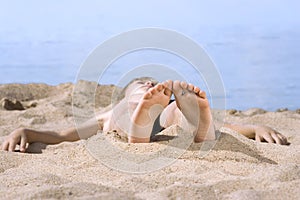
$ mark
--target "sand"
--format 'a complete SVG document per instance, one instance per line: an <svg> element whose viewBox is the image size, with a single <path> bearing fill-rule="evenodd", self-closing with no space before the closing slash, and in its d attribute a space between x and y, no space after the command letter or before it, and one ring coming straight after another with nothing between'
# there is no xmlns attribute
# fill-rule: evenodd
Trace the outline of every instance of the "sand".
<svg viewBox="0 0 300 200"><path fill-rule="evenodd" d="M254 108L244 111L229 110L225 111L214 111L215 118L221 118L222 113L226 113L226 120L230 122L267 125L272 127L287 136L290 146L285 146L256 142L228 129L221 129L221 134L216 143L191 144L183 141L189 141L189 136L184 134L180 128L175 126L166 129L149 144L128 144L122 140L118 133L100 133L87 140L82 140L75 142L65 142L55 145L46 145L39 143L31 144L26 153L0 151L0 199L132 199L300 199L300 116L299 111L291 111L282 109L277 112L269 112ZM52 86L42 84L22 84L0 85L0 98L14 99L20 101L24 106L25 110L12 110L0 109L0 144L6 136L17 127L27 127L45 130L61 130L74 124L72 105L72 93L74 85L70 83ZM110 98L115 86L98 86L95 105L100 109L110 103ZM84 115L86 106L93 105L89 98L93 91L87 88L94 84L82 81L85 91L81 92L75 106Z"/></svg>

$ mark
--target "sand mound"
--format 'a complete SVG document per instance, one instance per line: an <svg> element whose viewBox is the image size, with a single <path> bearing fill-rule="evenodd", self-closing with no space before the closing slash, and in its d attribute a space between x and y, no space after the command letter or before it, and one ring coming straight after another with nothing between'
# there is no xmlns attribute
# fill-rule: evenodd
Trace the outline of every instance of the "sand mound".
<svg viewBox="0 0 300 200"><path fill-rule="evenodd" d="M8 98L12 98L17 99L21 101L27 101L40 99L49 97L51 94L55 92L55 87L44 84L29 84L25 85L21 84L9 84L5 85L0 85L0 99L7 97Z"/></svg>

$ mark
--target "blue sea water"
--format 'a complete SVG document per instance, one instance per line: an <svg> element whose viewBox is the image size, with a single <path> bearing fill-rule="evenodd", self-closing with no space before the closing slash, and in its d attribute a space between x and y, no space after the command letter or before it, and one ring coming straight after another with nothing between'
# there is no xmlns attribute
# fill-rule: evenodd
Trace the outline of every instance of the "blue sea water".
<svg viewBox="0 0 300 200"><path fill-rule="evenodd" d="M32 3L30 8L23 9L20 1L17 7L10 2L0 8L0 80L0 84L11 83L36 83L40 82L54 85L66 82L74 82L81 65L92 51L100 44L115 35L125 31L143 27L156 27L170 29L181 33L191 38L203 47L216 65L224 84L226 95L226 108L246 109L254 107L258 107L268 110L275 110L279 108L288 108L292 110L300 108L299 100L300 96L300 25L292 4L285 7L276 1L269 9L269 15L267 19L263 17L265 13L261 12L248 18L236 19L236 16L223 13L224 19L214 17L204 21L198 20L196 16L200 15L193 5L180 4L175 6L175 13L171 14L162 13L172 2L159 9L160 15L151 15L151 12L146 10L148 5L142 9L140 4L136 3L139 8L132 12L128 12L104 2L92 1L96 6L73 4L69 10L65 11L63 5L72 2L68 0L60 5L48 2L44 9L39 8L39 1L29 1L28 4ZM132 67L150 64L163 65L183 75L188 81L207 89L203 77L197 76L192 66L178 57L166 52L151 50L145 50L126 55L111 64L100 81L101 84L116 84ZM237 1L231 0L224 6L236 3L240 8L239 15L247 11L249 15L254 10L263 10L260 5L251 4L252 8L245 8ZM193 1L201 11L201 5L216 9L208 3ZM202 8L202 17L211 16L205 12ZM185 14L180 17L175 17L184 10ZM131 9L130 5L124 4L124 8ZM159 68L155 68L155 73L159 74ZM17 15L12 16L12 11L16 11ZM284 13L277 13L283 9Z"/></svg>

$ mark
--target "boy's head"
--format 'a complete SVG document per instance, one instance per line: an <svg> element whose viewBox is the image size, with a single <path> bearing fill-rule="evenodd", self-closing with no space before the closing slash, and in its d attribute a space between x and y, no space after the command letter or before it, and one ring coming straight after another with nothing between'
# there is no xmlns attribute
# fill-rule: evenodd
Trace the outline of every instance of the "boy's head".
<svg viewBox="0 0 300 200"><path fill-rule="evenodd" d="M151 77L141 77L139 78L135 78L128 83L121 91L117 98L117 101L119 101L127 96L127 97L131 95L133 94L131 93L140 93L138 94L144 93L150 88L148 87L155 86L158 82L158 81Z"/></svg>

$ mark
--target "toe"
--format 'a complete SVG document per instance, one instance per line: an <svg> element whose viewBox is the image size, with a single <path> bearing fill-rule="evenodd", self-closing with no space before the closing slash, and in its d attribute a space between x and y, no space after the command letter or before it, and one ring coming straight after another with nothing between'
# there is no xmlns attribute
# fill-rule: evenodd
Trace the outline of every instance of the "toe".
<svg viewBox="0 0 300 200"><path fill-rule="evenodd" d="M198 87L194 87L194 93L198 94L200 92L200 88Z"/></svg>
<svg viewBox="0 0 300 200"><path fill-rule="evenodd" d="M168 81L163 82L164 88L164 94L168 96L171 96L172 95L172 91L173 83L171 80L166 80Z"/></svg>
<svg viewBox="0 0 300 200"><path fill-rule="evenodd" d="M177 80L173 82L173 84L172 88L175 95L176 95L180 94L178 93L181 92L182 88L181 87L181 82Z"/></svg>
<svg viewBox="0 0 300 200"><path fill-rule="evenodd" d="M180 84L180 85L183 89L187 89L188 88L188 84L186 82L182 81Z"/></svg>
<svg viewBox="0 0 300 200"><path fill-rule="evenodd" d="M194 89L194 85L189 83L187 87L187 88L191 93Z"/></svg>
<svg viewBox="0 0 300 200"><path fill-rule="evenodd" d="M204 98L206 98L206 94L205 91L201 90L198 92L199 97Z"/></svg>
<svg viewBox="0 0 300 200"><path fill-rule="evenodd" d="M152 96L152 91L149 90L147 93L145 93L143 98L146 99L150 99Z"/></svg>
<svg viewBox="0 0 300 200"><path fill-rule="evenodd" d="M160 83L158 84L152 88L151 87L148 91L153 95L158 93L162 91L163 89L163 85Z"/></svg>
<svg viewBox="0 0 300 200"><path fill-rule="evenodd" d="M167 96L171 97L172 93L172 90L168 89L170 88L165 87L164 94Z"/></svg>
<svg viewBox="0 0 300 200"><path fill-rule="evenodd" d="M158 84L154 87L157 92L161 92L164 88L164 85L160 83L161 84Z"/></svg>
<svg viewBox="0 0 300 200"><path fill-rule="evenodd" d="M171 80L167 80L163 82L163 86L164 85L166 89L168 89L172 91L173 89L173 81Z"/></svg>

